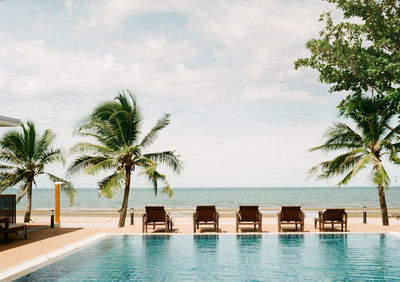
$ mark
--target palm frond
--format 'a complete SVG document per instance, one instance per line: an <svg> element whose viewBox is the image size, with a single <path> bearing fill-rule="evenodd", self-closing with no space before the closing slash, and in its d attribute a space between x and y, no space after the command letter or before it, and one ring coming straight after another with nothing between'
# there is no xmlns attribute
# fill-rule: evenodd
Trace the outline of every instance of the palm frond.
<svg viewBox="0 0 400 282"><path fill-rule="evenodd" d="M388 188L390 184L390 179L385 169L380 161L378 161L372 172L371 177L372 181L377 185L381 185L385 188L383 189L388 189Z"/></svg>
<svg viewBox="0 0 400 282"><path fill-rule="evenodd" d="M168 195L169 197L173 197L174 194L172 189L167 181L164 181L164 185L165 183L163 190L163 192L161 193Z"/></svg>
<svg viewBox="0 0 400 282"><path fill-rule="evenodd" d="M0 164L0 171L4 171L9 170L14 168L14 166L7 165L3 164Z"/></svg>
<svg viewBox="0 0 400 282"><path fill-rule="evenodd" d="M68 168L68 175L74 175L80 172L84 171L92 166L102 162L109 159L111 157L105 156L96 156L84 155L80 157L74 160L74 161Z"/></svg>
<svg viewBox="0 0 400 282"><path fill-rule="evenodd" d="M5 163L16 165L21 165L25 163L25 161L17 156L16 154L8 149L0 149L0 161L7 162Z"/></svg>
<svg viewBox="0 0 400 282"><path fill-rule="evenodd" d="M131 146L126 146L121 148L117 151L114 153L119 156L130 154L133 156L140 156L142 155L141 151L141 147L138 145L133 145Z"/></svg>
<svg viewBox="0 0 400 282"><path fill-rule="evenodd" d="M389 133L381 140L384 141L392 142L393 138L394 138L399 136L398 132L400 131L400 124L395 127L396 128L391 129Z"/></svg>
<svg viewBox="0 0 400 282"><path fill-rule="evenodd" d="M33 155L33 160L37 161L38 160L42 160L44 159L43 155L46 155L49 149L55 138L55 134L49 129L48 129L44 131L44 132L35 143L35 145Z"/></svg>
<svg viewBox="0 0 400 282"><path fill-rule="evenodd" d="M76 190L74 187L72 182L65 179L61 178L49 173L46 173L50 180L54 182L62 182L61 186L60 186L62 191L66 194L69 199L69 202L71 206L74 202L76 195Z"/></svg>
<svg viewBox="0 0 400 282"><path fill-rule="evenodd" d="M372 154L370 153L357 162L351 170L337 185L339 187L343 185L346 185L358 172L364 168L369 164L372 162L373 158Z"/></svg>
<svg viewBox="0 0 400 282"><path fill-rule="evenodd" d="M19 161L21 163L29 160L28 155L25 151L24 136L18 132L14 130L7 132L0 141L0 148L4 151L8 151L10 156L9 156L11 160ZM12 151L12 155L15 157L11 157L11 153Z"/></svg>
<svg viewBox="0 0 400 282"><path fill-rule="evenodd" d="M15 168L13 171L9 172L1 172L0 175L0 192L1 192L8 188L13 187L17 185L21 182L25 182L27 178L29 175L29 171L25 170L21 168Z"/></svg>
<svg viewBox="0 0 400 282"><path fill-rule="evenodd" d="M53 164L51 163L59 162L65 165L66 161L64 156L60 149L56 148L47 148L47 150L43 152L38 160L42 165Z"/></svg>
<svg viewBox="0 0 400 282"><path fill-rule="evenodd" d="M114 151L111 149L105 146L94 144L87 142L82 142L75 144L70 150L70 152L73 154L92 153L98 154L109 155L113 154Z"/></svg>
<svg viewBox="0 0 400 282"><path fill-rule="evenodd" d="M105 158L100 161L96 163L94 163L89 166L84 170L86 174L93 175L95 175L101 171L106 171L113 170L117 169L120 164L119 163L115 158Z"/></svg>
<svg viewBox="0 0 400 282"><path fill-rule="evenodd" d="M150 153L142 155L146 158L158 163L165 164L175 172L179 174L181 171L183 167L183 163L180 159L180 156L175 154L175 151L163 151L165 152Z"/></svg>
<svg viewBox="0 0 400 282"><path fill-rule="evenodd" d="M156 139L158 135L159 131L166 127L170 122L170 114L164 114L156 123L152 128L148 134L144 137L140 144L143 147L145 147L153 143Z"/></svg>
<svg viewBox="0 0 400 282"><path fill-rule="evenodd" d="M125 171L122 169L106 177L101 181L98 183L99 187L99 195L106 198L112 198L115 194L117 192L122 189L124 185L125 175Z"/></svg>
<svg viewBox="0 0 400 282"><path fill-rule="evenodd" d="M21 185L19 190L16 196L16 201L17 203L26 195L28 186L27 183L28 182L26 182Z"/></svg>
<svg viewBox="0 0 400 282"><path fill-rule="evenodd" d="M389 153L389 160L396 164L400 164L400 158L398 156L399 149L394 146L390 146L392 147L386 146L389 147L388 149Z"/></svg>
<svg viewBox="0 0 400 282"><path fill-rule="evenodd" d="M343 123L334 123L326 132L324 136L327 140L323 145L310 149L310 151L321 150L325 151L329 151L341 149L349 149L359 147L365 143L362 137L347 125Z"/></svg>
<svg viewBox="0 0 400 282"><path fill-rule="evenodd" d="M158 192L158 181L162 181L164 186L163 189L163 194L167 194L169 197L173 197L173 192L169 184L166 179L166 176L158 171L157 170L157 164L155 163L151 166L144 167L140 173L140 175L145 175L149 182L153 184L153 189L156 196Z"/></svg>
<svg viewBox="0 0 400 282"><path fill-rule="evenodd" d="M331 160L323 162L314 167L309 170L309 175L311 176L315 175L319 173L318 178L328 178L346 173L350 170L352 170L357 163L365 156L370 153L363 148L359 148L347 153L342 154Z"/></svg>

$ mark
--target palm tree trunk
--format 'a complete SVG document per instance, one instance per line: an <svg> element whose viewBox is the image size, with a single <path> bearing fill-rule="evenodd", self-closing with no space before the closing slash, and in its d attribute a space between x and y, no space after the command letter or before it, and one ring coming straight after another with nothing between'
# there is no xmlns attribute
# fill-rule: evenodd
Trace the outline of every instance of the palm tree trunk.
<svg viewBox="0 0 400 282"><path fill-rule="evenodd" d="M24 222L29 223L27 222L31 222L30 221L32 198L32 180L28 180L27 185L27 202L25 214L24 218Z"/></svg>
<svg viewBox="0 0 400 282"><path fill-rule="evenodd" d="M118 227L124 227L125 224L127 211L128 203L130 189L131 173L131 169L130 167L126 167L125 170L126 176L125 183L124 196L122 205L121 209L120 214L119 224Z"/></svg>
<svg viewBox="0 0 400 282"><path fill-rule="evenodd" d="M384 226L388 226L389 224L387 208L385 197L384 189L383 185L379 185L378 188L379 194L379 198L381 211L382 219L382 223Z"/></svg>

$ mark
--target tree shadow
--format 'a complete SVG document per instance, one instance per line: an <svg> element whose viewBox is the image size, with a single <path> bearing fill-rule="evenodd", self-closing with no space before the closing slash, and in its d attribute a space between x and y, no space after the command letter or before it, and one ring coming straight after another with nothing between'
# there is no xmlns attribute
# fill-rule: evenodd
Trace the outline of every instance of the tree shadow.
<svg viewBox="0 0 400 282"><path fill-rule="evenodd" d="M17 234L13 232L8 235L9 242L10 243L6 244L3 237L3 233L0 234L0 252L29 244L50 238L77 231L83 228L51 228L47 225L31 224L27 224L27 240L24 240L24 235L20 232Z"/></svg>

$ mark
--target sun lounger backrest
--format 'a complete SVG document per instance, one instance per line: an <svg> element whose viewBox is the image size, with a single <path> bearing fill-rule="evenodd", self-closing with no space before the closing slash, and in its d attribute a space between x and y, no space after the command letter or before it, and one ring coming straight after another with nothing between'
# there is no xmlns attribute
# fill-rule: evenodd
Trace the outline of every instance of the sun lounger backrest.
<svg viewBox="0 0 400 282"><path fill-rule="evenodd" d="M163 206L154 206L150 207L145 207L146 209L147 222L160 222L165 221L165 210Z"/></svg>
<svg viewBox="0 0 400 282"><path fill-rule="evenodd" d="M239 208L240 218L241 220L246 221L252 221L257 220L259 212L258 207L259 206L240 206Z"/></svg>
<svg viewBox="0 0 400 282"><path fill-rule="evenodd" d="M198 220L203 221L211 221L215 220L216 209L215 206L197 206L196 210L197 218Z"/></svg>
<svg viewBox="0 0 400 282"><path fill-rule="evenodd" d="M343 209L326 209L324 213L325 221L341 221L343 220L343 216L345 212L345 210Z"/></svg>
<svg viewBox="0 0 400 282"><path fill-rule="evenodd" d="M0 194L0 219L8 218L9 219L9 223L16 223L16 195L14 194Z"/></svg>
<svg viewBox="0 0 400 282"><path fill-rule="evenodd" d="M297 221L301 220L301 207L299 206L283 206L281 209L281 220L284 221Z"/></svg>

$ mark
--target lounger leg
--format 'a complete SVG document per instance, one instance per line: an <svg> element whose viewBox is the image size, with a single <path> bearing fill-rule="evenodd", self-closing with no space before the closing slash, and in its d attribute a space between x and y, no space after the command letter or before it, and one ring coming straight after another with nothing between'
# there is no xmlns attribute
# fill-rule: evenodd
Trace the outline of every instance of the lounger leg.
<svg viewBox="0 0 400 282"><path fill-rule="evenodd" d="M196 233L196 224L197 223L193 222L193 232Z"/></svg>
<svg viewBox="0 0 400 282"><path fill-rule="evenodd" d="M239 225L237 220L236 222L236 233L240 232L239 231Z"/></svg>
<svg viewBox="0 0 400 282"><path fill-rule="evenodd" d="M332 224L332 231L334 228L334 223L332 222L331 226Z"/></svg>
<svg viewBox="0 0 400 282"><path fill-rule="evenodd" d="M24 229L24 239L27 240L27 227L25 224Z"/></svg>

